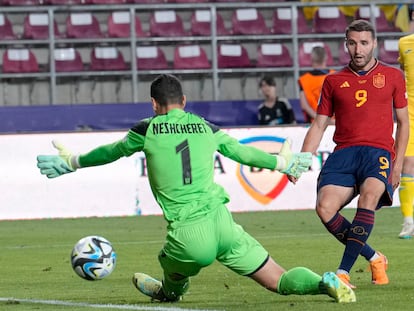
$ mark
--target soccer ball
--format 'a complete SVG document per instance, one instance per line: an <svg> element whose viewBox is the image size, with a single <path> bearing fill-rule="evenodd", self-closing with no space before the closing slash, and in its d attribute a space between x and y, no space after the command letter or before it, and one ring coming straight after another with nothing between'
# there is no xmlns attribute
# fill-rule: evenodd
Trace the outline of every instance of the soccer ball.
<svg viewBox="0 0 414 311"><path fill-rule="evenodd" d="M87 236L78 241L73 248L71 255L71 261L72 267L76 274L84 279L92 281L93 280L99 280L104 278L111 274L116 265L116 260L117 256L110 242L106 239L100 236Z"/></svg>

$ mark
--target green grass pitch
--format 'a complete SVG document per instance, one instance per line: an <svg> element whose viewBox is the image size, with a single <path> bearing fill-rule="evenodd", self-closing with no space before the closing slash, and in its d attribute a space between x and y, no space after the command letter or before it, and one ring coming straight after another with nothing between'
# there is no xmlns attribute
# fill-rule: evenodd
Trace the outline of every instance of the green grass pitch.
<svg viewBox="0 0 414 311"><path fill-rule="evenodd" d="M192 279L189 291L182 302L174 304L163 304L153 303L134 288L130 280L134 272L141 271L159 278L162 274L156 257L163 243L165 232L165 221L159 216L104 218L0 221L0 264L1 268L0 283L0 310L8 311L23 310L69 310L73 311L94 310L157 310L161 311L206 310L253 310L257 311L280 310L412 310L414 299L414 240L399 240L397 236L401 228L402 217L398 208L385 208L376 213L376 224L369 241L372 246L388 256L390 285L376 286L370 284L370 273L366 270L367 264L362 258L358 259L351 274L352 281L356 286L357 303L351 304L336 304L328 296L283 296L267 291L248 278L242 277L216 263L206 268L197 276ZM234 213L234 219L262 243L279 264L286 268L297 266L306 266L321 274L326 271L336 271L344 247L328 234L313 210L248 213ZM98 281L86 281L77 276L71 269L70 254L73 245L82 237L95 234L104 236L111 241L118 255L117 268L108 278ZM355 210L347 209L344 213L351 218Z"/></svg>

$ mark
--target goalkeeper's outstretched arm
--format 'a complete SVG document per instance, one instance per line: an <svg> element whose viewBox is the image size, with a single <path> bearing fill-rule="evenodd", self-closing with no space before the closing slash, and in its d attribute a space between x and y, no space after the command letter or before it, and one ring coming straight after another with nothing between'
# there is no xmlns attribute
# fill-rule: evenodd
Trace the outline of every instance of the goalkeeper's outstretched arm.
<svg viewBox="0 0 414 311"><path fill-rule="evenodd" d="M40 170L41 174L45 175L49 178L55 178L65 174L73 172L82 167L87 167L107 164L117 160L124 155L121 147L122 141L119 141L112 144L100 146L96 148L84 155L74 155L60 143L53 140L52 144L58 151L58 155L41 155L37 156L37 166Z"/></svg>

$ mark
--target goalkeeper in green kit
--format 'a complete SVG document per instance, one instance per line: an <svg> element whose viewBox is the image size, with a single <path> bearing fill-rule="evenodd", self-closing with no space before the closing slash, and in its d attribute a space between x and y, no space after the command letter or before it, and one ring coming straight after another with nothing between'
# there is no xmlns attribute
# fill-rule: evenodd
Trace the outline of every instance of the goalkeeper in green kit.
<svg viewBox="0 0 414 311"><path fill-rule="evenodd" d="M161 281L143 273L135 273L132 279L135 286L139 291L157 301L166 302L179 301L188 289L191 277L197 275L201 269L210 265L216 260L238 274L249 277L270 291L285 295L293 294L300 295L326 294L339 302L352 302L356 300L354 292L331 272L326 272L321 276L304 267L297 267L287 271L275 262L262 245L235 223L226 205L229 201L229 196L223 188L214 182L214 156L217 152L242 164L260 168L274 169L297 178L308 169L312 161L312 155L308 153L292 153L287 140L278 155L273 155L250 146L244 145L201 117L184 111L186 100L180 81L175 76L163 74L157 77L151 84L151 100L155 116L140 121L130 129L123 139L109 144L100 146L85 154L73 155L61 145L54 142L55 147L59 150L59 155L38 155L37 165L41 173L52 179L80 168L107 164L140 151L145 152L149 181L154 197L162 209L164 217L168 224L166 241L158 256L159 262L163 270L163 277Z"/></svg>

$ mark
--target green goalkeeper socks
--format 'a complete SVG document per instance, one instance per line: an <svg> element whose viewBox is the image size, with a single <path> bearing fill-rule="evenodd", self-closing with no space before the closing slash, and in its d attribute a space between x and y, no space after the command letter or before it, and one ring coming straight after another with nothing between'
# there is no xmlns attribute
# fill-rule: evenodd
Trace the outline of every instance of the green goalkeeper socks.
<svg viewBox="0 0 414 311"><path fill-rule="evenodd" d="M282 274L279 280L278 287L278 292L282 295L289 295L293 294L298 295L309 295L322 294L326 293L326 289L321 284L322 277L314 272L307 268L301 267L297 267L291 269L287 271Z"/></svg>

